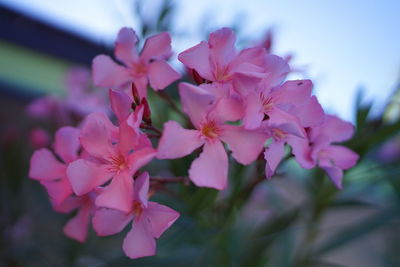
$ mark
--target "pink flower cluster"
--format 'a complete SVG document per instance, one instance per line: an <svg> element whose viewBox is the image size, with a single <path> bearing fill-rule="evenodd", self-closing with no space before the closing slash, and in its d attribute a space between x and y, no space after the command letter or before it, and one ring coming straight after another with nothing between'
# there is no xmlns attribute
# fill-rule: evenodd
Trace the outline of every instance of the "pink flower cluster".
<svg viewBox="0 0 400 267"><path fill-rule="evenodd" d="M62 127L55 134L54 152L44 148L35 151L31 159L29 177L39 181L47 190L55 210L61 212L77 211L76 215L65 225L64 232L68 236L82 242L87 238L88 226L91 222L96 233L101 236L118 233L132 220L132 226L123 243L124 252L131 258L155 255L155 240L178 219L179 213L163 205L148 201L151 176L138 170L156 157L160 159L174 159L183 157L202 147L201 154L192 163L187 175L195 185L223 190L228 186L228 149L235 160L245 166L265 156L265 177L271 178L285 155L286 144L291 147L291 152L302 167L309 169L318 165L325 170L335 185L340 188L342 184L343 171L353 166L359 156L345 147L334 144L349 139L353 133L353 126L332 115L326 115L315 97L311 95L312 83L308 80L285 81L290 69L286 61L260 47L249 48L239 51L235 50L235 36L232 30L223 28L210 34L209 39L179 54L178 58L193 75L198 84L179 83L179 91L183 110L189 117L194 129L185 129L174 121L166 121L157 149L153 148L148 134L141 129L151 127L150 110L147 104L147 88L149 84L155 90L161 90L181 77L166 61L171 55L171 39L168 33L162 33L148 38L140 54L136 52L137 37L133 29L123 28L118 35L115 48L115 56L123 65L116 64L109 56L99 55L93 61L93 78L95 85L112 88L109 95L112 109L118 122L115 126L104 113L96 112L89 114L78 128ZM127 90L132 84L133 92Z"/></svg>
<svg viewBox="0 0 400 267"><path fill-rule="evenodd" d="M119 233L132 220L132 228L124 240L123 248L126 254L132 258L155 255L155 238L159 238L164 231L179 217L179 213L167 207L154 202L148 202L149 182L150 177L147 172L139 173L138 170L154 158L156 152L147 136L141 131L140 126L145 108L145 104L138 105L134 111L130 110L131 100L125 93L110 90L110 97L113 110L119 121L118 126L114 125L105 114L95 112L87 116L80 129L67 126L59 129L56 133L54 147L54 155L50 150L43 148L35 151L31 159L29 177L39 181L47 190L55 210L61 212L69 212L77 210L77 214L64 227L65 234L70 237L82 242L87 238L89 224L92 218L93 227L98 235L103 236Z"/></svg>
<svg viewBox="0 0 400 267"><path fill-rule="evenodd" d="M221 190L227 186L228 174L228 160L223 141L232 152L232 157L240 163L246 165L251 163L259 157L259 153L263 150L266 163L265 172L267 178L271 178L285 154L285 143L290 146L297 162L304 168L310 169L317 165L323 168L337 187L342 185L343 170L350 168L357 162L358 155L345 147L332 144L332 143L345 141L353 135L353 125L334 116L326 115L315 96L311 96L312 84L311 80L294 80L284 81L290 70L287 62L278 56L268 54L264 48L258 47L235 51L235 36L232 30L223 28L210 34L208 42L203 42L179 54L178 58L187 68L192 70L201 84L197 86L181 82L179 89L183 110L187 113L196 129L192 130L183 129L177 122L170 121L165 124L163 135L159 143L157 157L163 159L180 158L193 152L196 148L203 146L202 153L192 164L188 175L196 185L209 187ZM266 140L271 141L265 148Z"/></svg>

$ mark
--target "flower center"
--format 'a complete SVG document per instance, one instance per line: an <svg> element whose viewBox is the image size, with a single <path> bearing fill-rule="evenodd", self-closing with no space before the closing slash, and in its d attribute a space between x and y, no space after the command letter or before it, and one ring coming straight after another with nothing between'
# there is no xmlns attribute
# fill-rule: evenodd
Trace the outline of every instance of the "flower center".
<svg viewBox="0 0 400 267"><path fill-rule="evenodd" d="M220 67L218 66L215 72L215 76L216 80L222 82L230 80L232 77L231 72L230 74L227 67Z"/></svg>
<svg viewBox="0 0 400 267"><path fill-rule="evenodd" d="M261 101L264 111L264 112L268 112L272 108L274 103L273 104L273 99L271 97L267 97L263 94L261 92L260 98L261 96Z"/></svg>
<svg viewBox="0 0 400 267"><path fill-rule="evenodd" d="M205 123L201 126L201 130L200 131L202 135L203 136L207 138L213 139L217 137L218 137L221 132L221 128L220 130L217 125L214 121L210 121Z"/></svg>
<svg viewBox="0 0 400 267"><path fill-rule="evenodd" d="M286 136L287 134L282 130L277 128L273 128L271 132L272 133L272 137L275 141L279 141L283 140Z"/></svg>
<svg viewBox="0 0 400 267"><path fill-rule="evenodd" d="M111 156L110 159L110 165L109 170L115 172L119 172L127 168L127 165L125 159L122 155L118 154L120 155L115 156Z"/></svg>
<svg viewBox="0 0 400 267"><path fill-rule="evenodd" d="M143 209L142 204L138 201L134 201L132 205L132 211L135 217L139 218L142 214L143 213Z"/></svg>
<svg viewBox="0 0 400 267"><path fill-rule="evenodd" d="M133 76L142 76L146 75L147 71L147 67L146 65L142 63L139 63L132 66L132 72Z"/></svg>

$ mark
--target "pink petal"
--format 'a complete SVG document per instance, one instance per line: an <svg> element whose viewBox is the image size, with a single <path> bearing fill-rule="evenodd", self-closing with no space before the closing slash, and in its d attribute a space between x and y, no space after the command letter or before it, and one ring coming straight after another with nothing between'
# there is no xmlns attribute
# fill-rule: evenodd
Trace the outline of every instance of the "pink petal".
<svg viewBox="0 0 400 267"><path fill-rule="evenodd" d="M197 148L201 146L204 142L200 138L198 130L188 130L181 127L177 122L173 121L169 121L164 124L163 134L159 142L158 149L157 158L162 159L171 159L180 158L185 156L193 152Z"/></svg>
<svg viewBox="0 0 400 267"><path fill-rule="evenodd" d="M129 155L127 160L128 162L128 166L130 170L130 173L133 174L142 167L147 164L156 156L157 152L156 150L150 147L146 147L146 148L141 149L134 152Z"/></svg>
<svg viewBox="0 0 400 267"><path fill-rule="evenodd" d="M246 129L255 129L259 127L260 127L262 121L265 115L262 106L261 100L259 94L260 93L254 92L247 95L244 101L245 101L245 109L244 113L243 124Z"/></svg>
<svg viewBox="0 0 400 267"><path fill-rule="evenodd" d="M243 105L241 101L235 98L229 97L231 98L223 98L219 99L212 109L209 112L208 116L207 116L209 120L214 120L222 123L228 121L234 122L242 118L244 114L244 110Z"/></svg>
<svg viewBox="0 0 400 267"><path fill-rule="evenodd" d="M68 165L67 171L67 176L75 194L78 195L83 195L91 191L98 186L103 184L113 177L111 173L107 171L103 165L98 165L90 161L83 159L79 159Z"/></svg>
<svg viewBox="0 0 400 267"><path fill-rule="evenodd" d="M211 33L209 37L209 43L211 58L214 64L223 67L228 65L234 58L236 54L235 45L236 36L233 31L229 28L225 27Z"/></svg>
<svg viewBox="0 0 400 267"><path fill-rule="evenodd" d="M342 146L332 145L325 149L325 152L329 154L329 158L334 162L334 164L340 168L345 170L350 168L354 166L357 162L359 157L356 153L346 147Z"/></svg>
<svg viewBox="0 0 400 267"><path fill-rule="evenodd" d="M211 94L205 90L203 88L186 83L179 83L179 91L183 109L186 114L188 114L192 122L196 128L199 128L202 121L205 120L208 112L213 106L215 103L215 97Z"/></svg>
<svg viewBox="0 0 400 267"><path fill-rule="evenodd" d="M152 59L153 60L164 60L170 57L171 55L171 38L168 32L163 32L150 37L146 39L143 49L141 53L140 58L145 62L146 62Z"/></svg>
<svg viewBox="0 0 400 267"><path fill-rule="evenodd" d="M86 240L88 232L88 227L90 220L90 206L83 205L79 210L77 215L68 221L63 230L64 232L67 236L80 242L84 242Z"/></svg>
<svg viewBox="0 0 400 267"><path fill-rule="evenodd" d="M209 57L210 59L210 51L207 43L203 41L195 46L184 51L178 55L178 59L188 68L196 70L202 78L211 81L215 79L212 72Z"/></svg>
<svg viewBox="0 0 400 267"><path fill-rule="evenodd" d="M58 204L52 203L53 204L53 208L56 212L63 213L69 213L75 210L79 207L80 207L82 203L81 199L84 197L78 197L74 195L68 196L65 200Z"/></svg>
<svg viewBox="0 0 400 267"><path fill-rule="evenodd" d="M128 257L133 259L142 257L151 256L155 255L156 251L156 245L155 238L152 236L149 223L146 219L139 219L134 222L131 229L128 233L123 242L123 249L125 253Z"/></svg>
<svg viewBox="0 0 400 267"><path fill-rule="evenodd" d="M198 158L193 161L191 166L189 170L189 176L192 181L198 186L203 187L209 187L221 190L225 189L227 184L228 166L228 160L227 155L223 146L220 141L216 141L212 143L206 143L203 148L203 151Z"/></svg>
<svg viewBox="0 0 400 267"><path fill-rule="evenodd" d="M150 63L148 67L148 76L151 87L155 90L159 90L163 89L169 85L173 82L177 80L182 76L170 66L167 62L163 61L155 61L151 63Z"/></svg>
<svg viewBox="0 0 400 267"><path fill-rule="evenodd" d="M94 229L99 236L106 236L115 234L121 232L125 227L133 218L132 214L127 214L118 210L102 208L96 210L92 220Z"/></svg>
<svg viewBox="0 0 400 267"><path fill-rule="evenodd" d="M135 85L137 89L139 96L140 99L147 98L147 91L148 81L147 76L143 76L139 77L134 77L132 78L133 82Z"/></svg>
<svg viewBox="0 0 400 267"><path fill-rule="evenodd" d="M91 113L86 119L82 128L81 131L80 141L85 150L91 155L98 158L103 159L107 159L115 153L112 143L112 137L113 133L117 128L113 125L105 114L101 113Z"/></svg>
<svg viewBox="0 0 400 267"><path fill-rule="evenodd" d="M140 140L140 133L138 128L136 129L130 125L129 125L127 121L123 121L120 125L119 130L119 140L118 147L121 154L126 156L127 155L135 148L137 147Z"/></svg>
<svg viewBox="0 0 400 267"><path fill-rule="evenodd" d="M354 132L354 126L350 123L343 120L335 116L331 115L326 115L325 122L321 125L319 129L317 129L313 135L314 138L317 135L324 135L328 137L331 142L341 142L350 139Z"/></svg>
<svg viewBox="0 0 400 267"><path fill-rule="evenodd" d="M284 142L272 142L266 149L264 154L266 162L266 166L265 170L266 176L267 178L271 178L275 172L275 171L278 166L284 155Z"/></svg>
<svg viewBox="0 0 400 267"><path fill-rule="evenodd" d="M93 81L96 86L103 87L109 87L118 88L129 82L131 79L129 73L127 69L115 63L109 56L103 55L97 55L93 60L92 67L93 77Z"/></svg>
<svg viewBox="0 0 400 267"><path fill-rule="evenodd" d="M275 90L271 95L274 99L274 103L282 105L285 107L285 105L300 105L306 103L310 97L312 89L312 82L309 80L292 80L286 82L280 87Z"/></svg>
<svg viewBox="0 0 400 267"><path fill-rule="evenodd" d="M31 158L30 164L29 177L36 180L52 180L61 178L66 176L65 175L66 166L58 161L52 153L47 149L43 148L35 151Z"/></svg>
<svg viewBox="0 0 400 267"><path fill-rule="evenodd" d="M114 176L114 177L109 185L105 187L104 191L97 197L95 202L96 206L119 210L127 213L131 211L133 199L133 179L130 174L125 172Z"/></svg>
<svg viewBox="0 0 400 267"><path fill-rule="evenodd" d="M232 81L234 90L240 94L243 97L247 96L248 94L252 94L256 93L259 84L261 80L261 78L253 76L251 76L241 73L236 73L233 75L233 79ZM257 94L259 94L258 91Z"/></svg>
<svg viewBox="0 0 400 267"><path fill-rule="evenodd" d="M134 30L130 28L124 27L119 31L115 45L115 56L122 62L129 66L133 64L138 61L138 57L136 49L136 44L138 40L137 36Z"/></svg>
<svg viewBox="0 0 400 267"><path fill-rule="evenodd" d="M134 200L139 201L145 207L147 207L148 200L149 184L149 180L150 178L148 173L146 172L145 172L139 176L135 181L134 196Z"/></svg>
<svg viewBox="0 0 400 267"><path fill-rule="evenodd" d="M155 238L159 238L179 217L179 213L172 209L166 206L159 204L155 202L149 202L148 207L145 212L145 216L148 217L151 226L152 234Z"/></svg>
<svg viewBox="0 0 400 267"><path fill-rule="evenodd" d="M50 197L53 204L53 205L57 206L61 204L68 196L72 195L72 189L70 184L67 178L66 177L61 179L52 181L42 181L41 183L46 189Z"/></svg>
<svg viewBox="0 0 400 267"><path fill-rule="evenodd" d="M110 89L109 92L109 96L111 107L114 113L120 122L124 121L129 115L131 112L131 106L132 100L126 93L122 91L118 91Z"/></svg>
<svg viewBox="0 0 400 267"><path fill-rule="evenodd" d="M315 127L319 125L323 122L324 118L325 115L323 110L316 97L312 96L307 103L301 106L298 106L291 110L289 111L293 114L298 118L299 118L300 122L303 127Z"/></svg>
<svg viewBox="0 0 400 267"><path fill-rule="evenodd" d="M78 151L80 147L79 135L80 133L78 129L73 127L66 126L58 129L55 135L55 141L54 148L56 153L62 158L64 162L68 163L76 159Z"/></svg>
<svg viewBox="0 0 400 267"><path fill-rule="evenodd" d="M322 166L322 167L326 172L328 175L328 176L330 179L338 189L342 189L342 183L343 173L342 169L339 168L334 166L329 167L327 166Z"/></svg>
<svg viewBox="0 0 400 267"><path fill-rule="evenodd" d="M228 144L229 148L232 152L232 156L239 162L242 164L247 165L256 160L259 155L264 148L264 144L267 138L267 135L259 131L247 130L240 126L226 125L225 124L223 132L220 137L224 142Z"/></svg>
<svg viewBox="0 0 400 267"><path fill-rule="evenodd" d="M298 137L293 135L289 135L286 137L286 141L292 148L292 152L295 156L296 161L300 164L301 167L306 169L310 169L316 166L316 162L311 156L311 149L308 143L309 142L307 139Z"/></svg>
<svg viewBox="0 0 400 267"><path fill-rule="evenodd" d="M233 60L230 65L232 69L233 70L237 71L237 68L241 65L245 63L249 63L256 66L263 66L264 63L265 51L263 48L248 48L240 51L238 55Z"/></svg>
<svg viewBox="0 0 400 267"><path fill-rule="evenodd" d="M265 88L271 88L280 84L285 79L287 75L290 71L290 68L287 62L282 58L278 56L269 54L266 54L264 60L264 65L266 77L263 80L263 84Z"/></svg>

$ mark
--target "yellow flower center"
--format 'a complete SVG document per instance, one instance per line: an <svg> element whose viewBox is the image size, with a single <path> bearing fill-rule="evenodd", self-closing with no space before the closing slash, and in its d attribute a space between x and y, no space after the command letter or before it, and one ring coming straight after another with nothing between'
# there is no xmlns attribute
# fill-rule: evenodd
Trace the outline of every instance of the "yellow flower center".
<svg viewBox="0 0 400 267"><path fill-rule="evenodd" d="M134 201L132 205L132 213L133 213L135 217L139 218L142 214L143 213L143 209L142 204L138 201Z"/></svg>
<svg viewBox="0 0 400 267"><path fill-rule="evenodd" d="M203 136L207 138L213 139L218 137L220 135L221 131L222 130L218 128L217 124L213 121L209 121L209 122L204 123L201 127L200 131L202 135Z"/></svg>

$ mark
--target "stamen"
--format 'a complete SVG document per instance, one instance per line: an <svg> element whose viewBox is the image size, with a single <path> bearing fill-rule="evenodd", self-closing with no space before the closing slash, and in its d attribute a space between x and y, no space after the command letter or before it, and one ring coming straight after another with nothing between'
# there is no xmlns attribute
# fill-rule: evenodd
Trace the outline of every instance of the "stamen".
<svg viewBox="0 0 400 267"><path fill-rule="evenodd" d="M221 133L221 129L219 129L217 124L213 121L208 121L210 122L207 122L202 125L201 124L201 129L200 131L203 136L207 138L213 139L218 137Z"/></svg>
<svg viewBox="0 0 400 267"><path fill-rule="evenodd" d="M134 201L132 205L132 211L135 217L138 218L142 215L143 211L143 209L142 204L138 201Z"/></svg>

